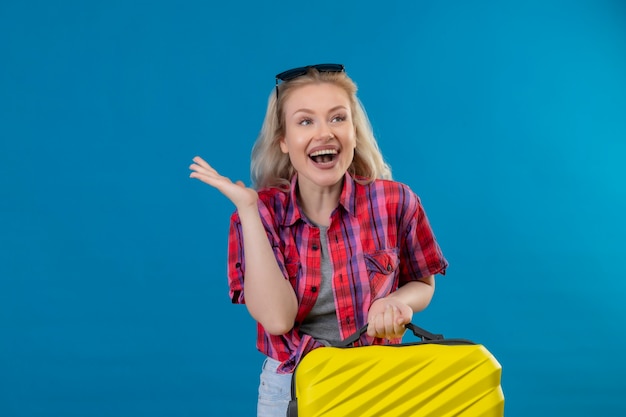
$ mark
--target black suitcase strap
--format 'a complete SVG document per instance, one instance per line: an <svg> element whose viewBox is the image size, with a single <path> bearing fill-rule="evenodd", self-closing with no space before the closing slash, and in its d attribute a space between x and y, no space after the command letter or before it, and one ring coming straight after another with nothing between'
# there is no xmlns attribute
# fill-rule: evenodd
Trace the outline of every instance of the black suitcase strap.
<svg viewBox="0 0 626 417"><path fill-rule="evenodd" d="M411 330L414 335L419 338L423 341L430 341L443 340L444 336L441 334L434 334L424 329L419 327L412 323L409 323L404 326L408 329ZM367 331L368 325L366 324L360 329L356 332L344 340L332 346L336 347L349 347L353 346L356 341Z"/></svg>

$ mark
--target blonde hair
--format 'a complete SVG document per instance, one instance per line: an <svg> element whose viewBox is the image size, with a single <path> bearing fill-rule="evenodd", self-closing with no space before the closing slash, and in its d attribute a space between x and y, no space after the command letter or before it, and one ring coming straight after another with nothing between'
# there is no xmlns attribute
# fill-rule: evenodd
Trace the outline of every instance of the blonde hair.
<svg viewBox="0 0 626 417"><path fill-rule="evenodd" d="M321 72L311 68L306 75L281 83L278 88L278 99L275 88L270 94L268 101L267 110L261 130L253 147L251 158L251 177L254 188L259 189L269 187L288 188L295 171L289 159L289 155L282 152L279 143L285 134L284 104L294 90L305 85L320 83L330 83L338 86L347 92L350 102L353 122L356 132L356 145L354 157L348 171L356 180L362 183L368 183L378 179L391 179L391 169L385 161L373 133L372 127L362 104L356 94L358 86L343 72Z"/></svg>

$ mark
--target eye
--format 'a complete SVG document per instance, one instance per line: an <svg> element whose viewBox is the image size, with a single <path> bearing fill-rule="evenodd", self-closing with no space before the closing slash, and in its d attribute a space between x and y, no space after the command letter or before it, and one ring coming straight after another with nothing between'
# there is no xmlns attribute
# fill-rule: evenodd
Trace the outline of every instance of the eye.
<svg viewBox="0 0 626 417"><path fill-rule="evenodd" d="M336 123L345 121L347 117L345 115L341 114L340 115L336 115L331 119L331 123L332 122Z"/></svg>
<svg viewBox="0 0 626 417"><path fill-rule="evenodd" d="M307 126L311 124L312 122L313 121L309 118L303 118L297 123L302 126Z"/></svg>

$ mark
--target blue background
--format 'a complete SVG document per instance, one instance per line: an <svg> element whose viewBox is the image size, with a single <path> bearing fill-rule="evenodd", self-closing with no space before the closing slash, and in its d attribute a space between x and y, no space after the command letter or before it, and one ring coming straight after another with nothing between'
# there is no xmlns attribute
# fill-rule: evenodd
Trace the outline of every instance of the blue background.
<svg viewBox="0 0 626 417"><path fill-rule="evenodd" d="M322 62L343 62L356 83L395 178L410 185L420 196L451 266L428 310L415 317L418 324L431 330L484 343L502 364L507 416L555 416L626 415L626 359L625 172L626 140L626 4L618 0L526 1L392 1L370 6L358 1L305 3L166 1L1 1L0 8L0 416L162 416L253 415L261 356L255 349L255 326L244 307L229 304L225 274L226 237L232 205L218 192L188 178L188 163L198 153L231 178L249 179L249 152L259 128L275 74L290 67Z"/></svg>

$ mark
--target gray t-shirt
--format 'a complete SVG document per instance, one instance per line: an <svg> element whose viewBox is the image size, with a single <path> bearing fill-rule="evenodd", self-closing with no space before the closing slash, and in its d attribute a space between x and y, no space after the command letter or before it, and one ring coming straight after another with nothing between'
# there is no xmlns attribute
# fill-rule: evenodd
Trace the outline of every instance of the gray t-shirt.
<svg viewBox="0 0 626 417"><path fill-rule="evenodd" d="M339 330L332 287L332 269L329 256L327 235L328 227L324 226L317 226L320 230L321 264L321 282L318 297L315 304L310 312L303 322L300 328L301 332L309 335L313 337L321 343L326 345L336 343L342 341Z"/></svg>

